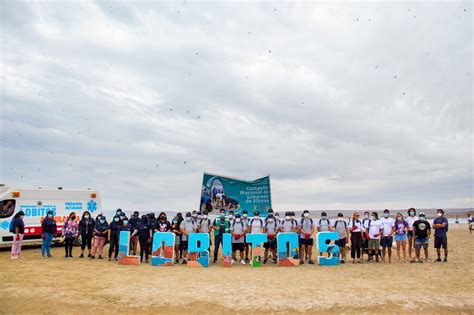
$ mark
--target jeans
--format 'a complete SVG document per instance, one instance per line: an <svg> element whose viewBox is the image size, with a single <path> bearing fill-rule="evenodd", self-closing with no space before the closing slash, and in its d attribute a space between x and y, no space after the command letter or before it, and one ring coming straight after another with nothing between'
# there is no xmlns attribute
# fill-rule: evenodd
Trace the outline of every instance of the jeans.
<svg viewBox="0 0 474 315"><path fill-rule="evenodd" d="M218 261L217 260L219 248L220 244L221 246L222 240L222 235L216 235L214 239L215 243L214 252L214 262Z"/></svg>
<svg viewBox="0 0 474 315"><path fill-rule="evenodd" d="M74 240L74 238L66 238L64 242L65 248L65 257L72 257L72 251Z"/></svg>
<svg viewBox="0 0 474 315"><path fill-rule="evenodd" d="M42 256L45 256L45 251L47 255L47 256L51 256L50 252L51 246L52 241L54 237L54 234L52 233L44 233L45 237L42 242L41 252Z"/></svg>

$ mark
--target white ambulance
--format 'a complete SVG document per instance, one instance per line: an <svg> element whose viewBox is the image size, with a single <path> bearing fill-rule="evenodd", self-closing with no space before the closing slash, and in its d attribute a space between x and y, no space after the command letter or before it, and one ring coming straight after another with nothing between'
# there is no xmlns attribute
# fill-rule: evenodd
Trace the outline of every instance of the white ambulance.
<svg viewBox="0 0 474 315"><path fill-rule="evenodd" d="M41 240L41 223L49 210L53 211L59 234L63 224L71 212L76 212L76 221L79 221L83 212L87 210L91 213L93 217L102 212L101 200L99 192L87 189L83 190L67 190L60 187L53 189L34 188L30 189L6 186L0 183L0 245L10 245L13 239L13 234L9 231L10 223L15 214L22 210L25 214L24 218L25 228L24 242L36 242Z"/></svg>

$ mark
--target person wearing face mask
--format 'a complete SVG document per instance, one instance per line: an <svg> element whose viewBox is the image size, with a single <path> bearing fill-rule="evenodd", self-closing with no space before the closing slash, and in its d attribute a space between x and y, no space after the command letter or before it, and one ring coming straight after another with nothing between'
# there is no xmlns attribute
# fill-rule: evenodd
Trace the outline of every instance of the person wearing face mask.
<svg viewBox="0 0 474 315"><path fill-rule="evenodd" d="M278 228L279 226L277 221L274 217L270 211L266 220L265 219L264 231L267 235L267 242L264 243L264 258L263 263L266 264L268 260L268 255L270 251L273 257L272 262L275 263L277 262L277 240Z"/></svg>
<svg viewBox="0 0 474 315"><path fill-rule="evenodd" d="M214 235L214 258L213 263L217 263L218 252L220 247L222 243L223 234L225 233L229 233L229 229L230 225L229 219L225 216L225 209L221 209L220 212L219 217L216 218L213 223Z"/></svg>
<svg viewBox="0 0 474 315"><path fill-rule="evenodd" d="M121 216L123 212L122 209L120 209L120 208L116 210L116 212L115 216L118 216L120 219L120 215Z"/></svg>
<svg viewBox="0 0 474 315"><path fill-rule="evenodd" d="M132 230L135 231L137 228L140 221L139 214L139 212L135 210L132 216L129 220L129 224ZM138 248L138 237L136 236L131 236L130 241L130 252L133 254L131 255L136 255Z"/></svg>
<svg viewBox="0 0 474 315"><path fill-rule="evenodd" d="M78 224L76 221L76 216L75 212L71 212L68 218L64 224L62 228L62 236L64 237L65 251L65 258L73 258L72 254L72 250L75 238L78 236Z"/></svg>
<svg viewBox="0 0 474 315"><path fill-rule="evenodd" d="M324 210L321 214L321 218L318 221L316 227L318 233L321 232L330 231L331 229L331 223L326 212ZM323 254L321 251L318 255L323 256ZM329 253L328 254L329 256Z"/></svg>
<svg viewBox="0 0 474 315"><path fill-rule="evenodd" d="M101 216L96 224L95 223L94 230L94 240L91 257L90 255L89 259L95 259L95 256L98 250L99 255L99 259L102 259L103 249L106 239L108 235L108 231L109 227L107 222L104 216Z"/></svg>
<svg viewBox="0 0 474 315"><path fill-rule="evenodd" d="M236 252L239 251L240 253L240 260L241 264L245 264L244 255L244 242L246 231L245 225L242 221L242 219L238 213L230 226L230 232L232 235L232 264L237 260L236 256Z"/></svg>
<svg viewBox="0 0 474 315"><path fill-rule="evenodd" d="M112 252L114 252L114 258L116 261L118 256L119 242L119 234L118 234L120 226L120 216L115 215L113 219L109 226L108 233L109 251L108 256L108 260L111 261L112 256Z"/></svg>
<svg viewBox="0 0 474 315"><path fill-rule="evenodd" d="M179 256L176 256L180 259L184 258L183 257L183 249L182 245L183 245L181 241L182 241L182 235L180 231L180 228L181 224L184 220L183 216L181 212L178 212L175 218L177 219L177 231L179 231L179 243L178 241L179 249Z"/></svg>
<svg viewBox="0 0 474 315"><path fill-rule="evenodd" d="M344 220L342 211L337 215L337 219L334 223L333 228L335 232L337 232L338 236L338 240L335 241L335 244L339 246L341 259L341 264L345 264L346 250L346 245L349 239L349 230L348 223Z"/></svg>
<svg viewBox="0 0 474 315"><path fill-rule="evenodd" d="M57 232L57 227L56 223L54 219L54 213L52 210L48 210L47 215L43 220L41 226L42 247L41 248L42 257L45 257L45 254L47 254L47 257L52 257L50 252L52 240Z"/></svg>
<svg viewBox="0 0 474 315"><path fill-rule="evenodd" d="M296 232L296 227L293 220L291 218L291 212L287 211L285 214L285 218L282 221L280 225L280 232L287 233L292 232Z"/></svg>
<svg viewBox="0 0 474 315"><path fill-rule="evenodd" d="M138 235L138 238L140 246L140 262L142 262L145 255L145 263L149 263L148 262L150 251L150 245L152 238L152 233L153 227L150 222L149 217L145 215L143 215L139 223L137 229L133 233L133 235Z"/></svg>
<svg viewBox="0 0 474 315"><path fill-rule="evenodd" d="M181 237L180 226L179 221L177 216L175 216L172 221L171 224L171 233L172 231L175 235L175 262L178 263L179 263L180 257Z"/></svg>
<svg viewBox="0 0 474 315"><path fill-rule="evenodd" d="M429 240L431 233L431 227L429 223L426 219L426 216L424 212L420 212L419 216L419 220L415 221L413 224L413 232L415 240L414 242L415 254L415 262L422 263L420 256L421 254L421 249L423 246L425 257L425 259L428 263L428 248Z"/></svg>
<svg viewBox="0 0 474 315"><path fill-rule="evenodd" d="M380 241L383 230L382 222L378 218L378 212L373 212L370 220L368 223L368 238L369 236L368 243L368 256L369 254L368 262L373 261L373 257L375 254L377 264L379 261L379 253Z"/></svg>
<svg viewBox="0 0 474 315"><path fill-rule="evenodd" d="M382 255L382 261L384 264L385 260L386 254L388 251L388 263L391 263L392 248L393 240L393 235L395 228L395 221L394 219L390 217L390 213L388 209L385 209L383 213L383 217L380 221L382 222L383 230L382 239L381 237Z"/></svg>
<svg viewBox="0 0 474 315"><path fill-rule="evenodd" d="M183 251L183 264L187 263L188 256L187 258L188 250L188 240L189 234L194 232L196 231L196 227L192 220L191 213L187 212L185 216L185 218L181 223L180 227L180 231L182 236L181 243ZM217 256L216 253L215 256Z"/></svg>
<svg viewBox="0 0 474 315"><path fill-rule="evenodd" d="M349 223L350 231L351 254L352 262L353 264L357 263L361 263L361 254L363 235L364 231L365 231L363 223L359 219L359 213L353 213L351 223Z"/></svg>
<svg viewBox="0 0 474 315"><path fill-rule="evenodd" d="M90 259L91 255L92 241L94 229L95 222L92 218L89 211L85 211L83 214L81 219L79 223L79 229L81 237L81 253L79 257L79 258L83 258L84 256L84 251L87 244L88 252L88 256Z"/></svg>
<svg viewBox="0 0 474 315"><path fill-rule="evenodd" d="M247 210L243 210L242 213L242 222L244 225L247 232L250 220L248 216L248 212ZM250 244L247 243L245 239L244 241L245 255L245 262L248 263L250 262L249 257L250 248Z"/></svg>
<svg viewBox="0 0 474 315"><path fill-rule="evenodd" d="M10 227L11 227L10 232L14 234L13 237L13 241L11 251L11 259L17 259L21 257L21 253L22 239L23 241L25 227L23 219L25 215L23 211L19 211L12 219Z"/></svg>
<svg viewBox="0 0 474 315"><path fill-rule="evenodd" d="M414 242L413 231L413 223L419 219L416 215L416 211L414 208L410 208L407 212L408 212L408 216L405 220L408 224L407 240L408 248L408 255L411 262L412 260L412 250Z"/></svg>
<svg viewBox="0 0 474 315"><path fill-rule="evenodd" d="M212 230L211 220L208 217L208 215L206 211L201 217L198 223L198 232L202 233L206 233L210 234Z"/></svg>
<svg viewBox="0 0 474 315"><path fill-rule="evenodd" d="M163 212L162 211L159 215L158 220L157 220L154 228L154 232L167 232L171 230L171 225L167 218L166 214Z"/></svg>
<svg viewBox="0 0 474 315"><path fill-rule="evenodd" d="M234 218L234 211L232 210L231 209L228 213L229 224L232 225Z"/></svg>
<svg viewBox="0 0 474 315"><path fill-rule="evenodd" d="M444 216L444 210L438 208L437 213L437 218L434 219L433 223L433 227L435 231L434 234L434 246L437 253L437 257L436 262L441 262L440 252L440 248L443 247L444 251L444 262L447 262L448 251L447 242L448 220Z"/></svg>
<svg viewBox="0 0 474 315"><path fill-rule="evenodd" d="M299 223L297 219L296 218L295 212L291 211L293 212L290 212L290 216L292 221L295 226L295 232L297 232L299 228Z"/></svg>
<svg viewBox="0 0 474 315"><path fill-rule="evenodd" d="M313 221L313 220L310 216L309 210L304 210L302 219L299 225L300 226L299 230L300 238L300 251L301 257L300 264L304 264L306 258L308 264L314 264L311 258L312 254L312 248L314 243L313 236L314 231L315 233L316 226Z"/></svg>
<svg viewBox="0 0 474 315"><path fill-rule="evenodd" d="M196 227L198 223L198 221L197 214L198 216L198 214L196 210L193 210L191 213L192 220L195 225Z"/></svg>
<svg viewBox="0 0 474 315"><path fill-rule="evenodd" d="M364 214L362 221L362 226L363 224L364 231L362 234L363 239L361 256L361 260L363 260L364 252L368 253L368 241L369 237L368 230L369 230L368 226L371 220L370 217L370 213L367 211L365 211Z"/></svg>
<svg viewBox="0 0 474 315"><path fill-rule="evenodd" d="M409 225L404 219L402 214L397 212L396 216L396 220L394 224L395 235L395 239L397 248L397 254L398 262L401 262L400 251L401 248L403 252L403 262L406 262L406 250L407 236L407 232Z"/></svg>

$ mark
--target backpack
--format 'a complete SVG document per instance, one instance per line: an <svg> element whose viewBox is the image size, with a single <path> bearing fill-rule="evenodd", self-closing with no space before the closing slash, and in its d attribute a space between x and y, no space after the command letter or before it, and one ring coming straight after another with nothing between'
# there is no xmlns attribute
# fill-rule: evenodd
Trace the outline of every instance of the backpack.
<svg viewBox="0 0 474 315"><path fill-rule="evenodd" d="M370 228L371 222L373 220L369 219L363 219L362 221L362 225L365 226L365 222L368 221L368 228Z"/></svg>
<svg viewBox="0 0 474 315"><path fill-rule="evenodd" d="M275 231L277 228L278 224L277 220L274 220ZM265 223L265 228L267 228L268 224L267 220Z"/></svg>
<svg viewBox="0 0 474 315"><path fill-rule="evenodd" d="M245 230L245 227L243 221L242 223L242 219L239 223L241 224L243 230ZM235 218L232 223L232 228L233 230L236 223Z"/></svg>
<svg viewBox="0 0 474 315"><path fill-rule="evenodd" d="M311 225L312 226L314 226L313 219L311 218L309 218ZM304 218L302 218L300 224L302 227L304 220Z"/></svg>
<svg viewBox="0 0 474 315"><path fill-rule="evenodd" d="M337 223L341 220L336 220L334 226L335 229L337 227ZM341 221L344 223L344 226L347 230L347 222L345 221ZM370 222L369 223L370 225Z"/></svg>
<svg viewBox="0 0 474 315"><path fill-rule="evenodd" d="M15 223L17 219L15 218L13 219L12 219L9 226L9 230L11 233L15 233Z"/></svg>
<svg viewBox="0 0 474 315"><path fill-rule="evenodd" d="M327 221L329 227L330 223L330 220L328 219L324 219L320 218L318 224L320 226L321 226L321 222L323 221Z"/></svg>
<svg viewBox="0 0 474 315"><path fill-rule="evenodd" d="M258 221L260 222L260 226L262 229L263 225L263 220L259 218ZM250 220L249 225L252 226L253 221L257 219L255 219L254 218Z"/></svg>

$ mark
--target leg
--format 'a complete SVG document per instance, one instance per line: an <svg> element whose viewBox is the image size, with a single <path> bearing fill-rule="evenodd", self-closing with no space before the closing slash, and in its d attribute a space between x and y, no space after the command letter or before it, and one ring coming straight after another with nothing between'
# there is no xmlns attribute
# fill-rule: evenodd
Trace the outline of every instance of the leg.
<svg viewBox="0 0 474 315"><path fill-rule="evenodd" d="M86 246L87 240L87 235L85 234L81 234L81 252L80 256L82 259L84 251Z"/></svg>
<svg viewBox="0 0 474 315"><path fill-rule="evenodd" d="M220 236L216 236L214 242L215 240L214 255L214 263L218 262L217 261L218 253L220 244L222 240L222 237Z"/></svg>
<svg viewBox="0 0 474 315"><path fill-rule="evenodd" d="M92 235L88 235L87 243L88 253L89 257L91 255L92 241Z"/></svg>
<svg viewBox="0 0 474 315"><path fill-rule="evenodd" d="M406 261L406 241L402 241L401 244L402 244L403 260L405 263Z"/></svg>
<svg viewBox="0 0 474 315"><path fill-rule="evenodd" d="M413 238L412 236L408 236L408 255L411 260L412 254L412 248L413 242Z"/></svg>
<svg viewBox="0 0 474 315"><path fill-rule="evenodd" d="M96 236L94 238L94 245L92 249L92 256L95 257L97 250L99 246L99 238L100 237Z"/></svg>

